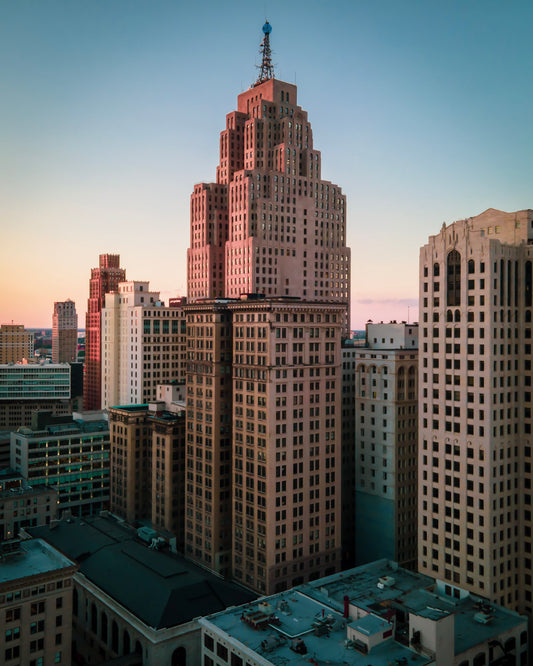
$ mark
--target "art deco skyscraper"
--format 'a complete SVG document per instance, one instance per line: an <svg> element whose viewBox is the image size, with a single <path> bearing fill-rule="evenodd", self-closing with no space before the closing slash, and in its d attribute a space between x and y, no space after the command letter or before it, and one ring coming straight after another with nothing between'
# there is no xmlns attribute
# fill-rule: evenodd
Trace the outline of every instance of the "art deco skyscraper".
<svg viewBox="0 0 533 666"><path fill-rule="evenodd" d="M52 341L52 359L53 363L76 362L77 358L78 330L78 317L76 311L75 303L68 298L66 302L54 302Z"/></svg>
<svg viewBox="0 0 533 666"><path fill-rule="evenodd" d="M526 613L532 614L532 553L532 408L533 210L508 213L490 209L477 216L446 225L421 248L420 258L419 469L419 571L442 579L449 585L471 590L495 602Z"/></svg>
<svg viewBox="0 0 533 666"><path fill-rule="evenodd" d="M99 267L91 269L91 276L89 286L89 295L86 318L86 342L84 388L84 406L86 410L95 410L100 409L101 403L101 313L105 300L105 294L118 289L118 284L126 280L126 271L120 267L120 255L105 254L99 256Z"/></svg>
<svg viewBox="0 0 533 666"><path fill-rule="evenodd" d="M341 560L340 523L340 459L341 337L349 328L350 252L346 245L345 198L338 186L321 179L320 153L314 147L308 116L297 103L296 86L275 79L270 60L269 23L264 24L263 60L258 81L238 98L237 110L227 115L220 141L220 160L215 184L197 184L191 198L191 246L188 252L187 358L186 553L206 566L265 594L339 570Z"/></svg>

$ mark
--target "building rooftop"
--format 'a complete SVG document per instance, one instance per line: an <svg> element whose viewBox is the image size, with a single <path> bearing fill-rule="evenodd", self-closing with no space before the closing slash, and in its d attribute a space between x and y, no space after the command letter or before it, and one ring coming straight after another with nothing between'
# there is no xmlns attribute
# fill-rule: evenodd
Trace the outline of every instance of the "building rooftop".
<svg viewBox="0 0 533 666"><path fill-rule="evenodd" d="M151 550L137 538L136 532L112 518L98 516L59 522L53 526L27 528L28 532L47 541L78 563L80 572L109 595L135 615L147 625L159 629L179 625L198 617L219 611L229 606L246 603L256 598L255 594L236 585L227 582L197 566L183 557L166 551Z"/></svg>
<svg viewBox="0 0 533 666"><path fill-rule="evenodd" d="M373 648L370 656L354 649L346 640L346 626L351 623L338 612L303 593L301 587L266 598L267 604L256 602L245 607L229 609L200 621L207 628L210 623L272 663L278 665L304 666L310 663L321 666L327 664L331 666L366 666L370 663L374 666L387 666L404 663L420 666L431 663L433 659L419 654L391 639ZM368 616L355 622L367 626L369 632L375 632L372 623L381 625L379 631L383 633L383 624L390 626L379 618Z"/></svg>
<svg viewBox="0 0 533 666"><path fill-rule="evenodd" d="M15 552L3 556L0 560L0 584L4 584L18 579L46 573L58 570L63 568L75 566L75 563L54 548L43 540L39 538L20 542L20 549Z"/></svg>
<svg viewBox="0 0 533 666"><path fill-rule="evenodd" d="M490 605L484 600L461 591L459 599L450 594L446 594L446 585L427 576L401 568L396 563L383 559L300 586L305 593L319 601L329 604L342 611L345 596L349 597L350 603L369 612L385 618L391 609L402 611L435 620L451 614L455 615L455 655L459 654L499 633L517 626L527 620L516 613L499 606ZM482 617L475 618L480 612L491 618L485 624Z"/></svg>
<svg viewBox="0 0 533 666"><path fill-rule="evenodd" d="M3 485L0 480L0 500L8 498L11 499L17 499L23 497L32 497L42 495L47 495L58 492L53 488L48 486L42 485L28 486L30 485L14 487L3 489Z"/></svg>
<svg viewBox="0 0 533 666"><path fill-rule="evenodd" d="M428 664L434 659L428 650L416 650L409 644L411 633L408 625L418 617L437 621L452 614L454 618L454 648L456 656L514 629L527 630L527 620L514 612L491 604L485 600L426 576L400 568L396 563L384 559L311 582L243 607L224 611L205 619L204 625L208 628L210 623L275 664L305 664L312 658L319 664L387 665L395 663ZM300 657L295 654L290 642L298 638L304 641L307 653ZM358 640L351 640L350 636L366 637L372 647L369 653L357 649ZM327 631L316 628L323 623L328 625Z"/></svg>
<svg viewBox="0 0 533 666"><path fill-rule="evenodd" d="M66 436L72 434L85 434L100 432L107 432L109 429L109 422L105 419L91 421L77 420L67 423L59 423L47 425L41 429L35 430L25 426L18 429L16 434L25 436L31 438L37 438L53 436Z"/></svg>
<svg viewBox="0 0 533 666"><path fill-rule="evenodd" d="M147 411L149 406L148 402L143 404L138 404L120 405L110 406L110 409L118 409L129 412Z"/></svg>

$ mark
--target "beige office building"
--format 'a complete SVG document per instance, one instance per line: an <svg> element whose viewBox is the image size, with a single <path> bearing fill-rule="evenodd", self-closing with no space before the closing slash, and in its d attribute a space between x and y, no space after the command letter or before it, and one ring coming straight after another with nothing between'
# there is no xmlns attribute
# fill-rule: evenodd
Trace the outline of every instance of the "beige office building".
<svg viewBox="0 0 533 666"><path fill-rule="evenodd" d="M13 363L21 362L24 359L31 359L34 354L34 336L33 332L25 330L24 326L19 324L2 324L0 327L0 364Z"/></svg>
<svg viewBox="0 0 533 666"><path fill-rule="evenodd" d="M159 292L149 291L149 282L130 281L120 283L117 291L106 294L104 307L102 311L102 393L101 400L103 408L119 405L135 405L155 401L157 385L182 377L182 348L184 344L184 323L181 307L166 307L159 297Z"/></svg>
<svg viewBox="0 0 533 666"><path fill-rule="evenodd" d="M531 450L531 417L533 210L508 213L490 209L480 215L446 225L420 251L420 340L419 487L419 571L466 588L497 603L532 615Z"/></svg>
<svg viewBox="0 0 533 666"><path fill-rule="evenodd" d="M355 348L355 517L356 565L365 564L381 557L387 557L410 569L416 569L417 557L417 458L418 342L418 325L401 322L366 324L366 346Z"/></svg>

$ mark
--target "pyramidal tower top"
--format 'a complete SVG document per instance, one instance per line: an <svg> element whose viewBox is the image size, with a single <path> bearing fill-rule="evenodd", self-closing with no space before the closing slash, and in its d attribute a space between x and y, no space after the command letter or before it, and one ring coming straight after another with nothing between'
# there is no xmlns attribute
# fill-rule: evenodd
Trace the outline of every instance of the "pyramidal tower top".
<svg viewBox="0 0 533 666"><path fill-rule="evenodd" d="M261 65L257 66L260 71L257 79L253 86L254 87L261 84L270 79L274 78L274 68L272 64L270 42L269 36L273 28L267 20L262 29L264 37L261 43L260 50L262 57Z"/></svg>
<svg viewBox="0 0 533 666"><path fill-rule="evenodd" d="M237 96L237 109L228 113L219 141L220 160L216 170L216 182L196 184L191 199L190 245L187 257L187 292L190 303L206 299L239 299L244 294L263 294L265 298L294 298L310 301L340 302L346 305L345 335L349 330L350 278L350 251L346 244L346 198L339 186L322 178L321 152L314 145L312 128L306 111L298 105L296 85L274 78L269 42L270 23L263 26L263 62L257 82Z"/></svg>

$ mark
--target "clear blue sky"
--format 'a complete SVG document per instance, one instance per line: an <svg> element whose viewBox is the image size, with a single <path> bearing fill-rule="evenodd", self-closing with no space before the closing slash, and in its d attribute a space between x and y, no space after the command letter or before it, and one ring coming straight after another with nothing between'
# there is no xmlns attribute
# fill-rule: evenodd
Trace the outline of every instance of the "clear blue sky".
<svg viewBox="0 0 533 666"><path fill-rule="evenodd" d="M165 297L186 293L186 249L189 243L189 197L195 183L214 180L218 156L218 137L227 113L236 107L236 95L255 81L262 24L267 17L273 26L271 40L276 77L298 84L299 102L309 114L316 147L322 151L323 177L340 185L348 199L348 242L352 249L352 325L360 329L367 319L406 319L409 305L412 321L417 316L419 248L443 223L477 214L490 207L510 211L533 207L533 48L531 42L533 2L395 0L224 2L209 0L199 3L156 0L3 0L0 4L0 250L0 320L50 328L54 300L75 299L83 327L90 269L97 265L98 253L119 252L128 278L146 280Z"/></svg>

